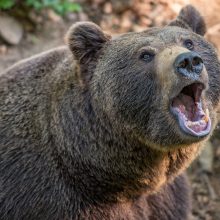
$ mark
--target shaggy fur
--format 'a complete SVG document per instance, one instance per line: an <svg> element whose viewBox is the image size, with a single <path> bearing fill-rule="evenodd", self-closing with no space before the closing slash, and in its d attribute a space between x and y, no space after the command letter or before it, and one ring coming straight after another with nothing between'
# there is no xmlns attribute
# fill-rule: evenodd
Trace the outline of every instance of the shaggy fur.
<svg viewBox="0 0 220 220"><path fill-rule="evenodd" d="M184 44L184 39L191 39L195 46L194 50L202 57L205 66L201 76L195 80L206 83L206 90L203 94L203 99L209 109L213 130L215 126L216 108L219 101L220 85L219 63L214 49L203 37L205 26L203 19L192 6L188 6L181 11L179 17L168 26L161 28L153 28L140 33L129 33L112 40L96 25L88 22L78 23L71 27L66 37L69 47L57 48L20 62L0 74L0 220L21 220L123 220L186 220L190 210L190 202L189 189L186 178L182 173L199 152L202 144L208 137L196 138L186 134L181 131L175 118L169 113L169 102L182 88L196 79L182 78L174 73L173 60L181 53L188 50ZM154 54L151 62L146 63L140 58L146 50Z"/></svg>

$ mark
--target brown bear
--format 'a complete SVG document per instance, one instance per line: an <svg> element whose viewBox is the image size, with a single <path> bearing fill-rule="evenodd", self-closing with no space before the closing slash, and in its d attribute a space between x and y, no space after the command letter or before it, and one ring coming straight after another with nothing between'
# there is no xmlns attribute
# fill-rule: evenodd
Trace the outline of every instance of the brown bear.
<svg viewBox="0 0 220 220"><path fill-rule="evenodd" d="M102 31L97 25L89 22L76 23L70 29L67 35L68 47L57 48L17 63L0 75L0 220L7 220L148 220L185 220L190 212L190 201L189 188L183 171L197 155L203 142L210 136L216 124L216 108L219 102L220 86L220 65L214 48L203 37L206 31L204 20L196 9L191 6L187 6L181 10L178 17L167 26L160 28L152 28L139 33L128 33L113 39Z"/></svg>

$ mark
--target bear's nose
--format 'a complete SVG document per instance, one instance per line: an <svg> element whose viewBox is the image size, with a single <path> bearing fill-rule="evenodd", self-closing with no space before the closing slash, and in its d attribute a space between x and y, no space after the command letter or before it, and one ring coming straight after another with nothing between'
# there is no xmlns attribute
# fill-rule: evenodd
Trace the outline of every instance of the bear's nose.
<svg viewBox="0 0 220 220"><path fill-rule="evenodd" d="M177 73L178 73L186 77L195 79L196 78L201 75L201 74L203 67L203 61L202 59L197 53L193 52L187 52L185 53L179 54L175 60L174 65Z"/></svg>

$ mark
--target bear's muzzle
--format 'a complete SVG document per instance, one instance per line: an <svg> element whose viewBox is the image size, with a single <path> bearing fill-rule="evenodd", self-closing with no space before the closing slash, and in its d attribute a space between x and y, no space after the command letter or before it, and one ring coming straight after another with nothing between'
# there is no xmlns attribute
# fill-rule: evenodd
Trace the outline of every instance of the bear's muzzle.
<svg viewBox="0 0 220 220"><path fill-rule="evenodd" d="M182 54L178 55L174 62L174 67L177 74L181 74L181 75L190 79L197 80L201 75L203 68L203 61L201 57L195 52L187 52L183 53L180 53Z"/></svg>

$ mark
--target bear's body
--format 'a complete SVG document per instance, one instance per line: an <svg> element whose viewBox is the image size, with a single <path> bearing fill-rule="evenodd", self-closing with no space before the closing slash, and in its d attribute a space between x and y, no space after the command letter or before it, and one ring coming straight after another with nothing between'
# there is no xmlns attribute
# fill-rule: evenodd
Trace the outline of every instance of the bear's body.
<svg viewBox="0 0 220 220"><path fill-rule="evenodd" d="M182 172L198 154L201 145L215 127L215 110L219 101L220 84L219 64L213 48L200 35L204 34L203 20L195 9L189 6L180 13L178 19L163 29L153 29L140 33L130 33L112 40L92 23L79 23L69 30L67 39L70 47L61 47L20 62L0 75L0 219L45 220L71 220L91 219L98 220L147 220L182 220L186 219L190 211L190 199L187 181ZM199 93L201 85L205 85L201 96L203 108L207 108L211 114L199 123L213 121L208 131L208 123L206 127L193 128L194 136L182 131L176 119L168 109L168 102L172 97L175 108L179 108L178 101L188 107L183 99L175 98L182 89L191 83L196 85ZM195 43L195 51L202 57L205 67L193 77L180 76L173 71L173 62L179 55L190 51L179 42L183 39L192 38ZM185 16L192 12L193 23L188 25ZM203 66L197 59L195 68Z"/></svg>

